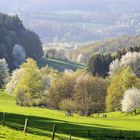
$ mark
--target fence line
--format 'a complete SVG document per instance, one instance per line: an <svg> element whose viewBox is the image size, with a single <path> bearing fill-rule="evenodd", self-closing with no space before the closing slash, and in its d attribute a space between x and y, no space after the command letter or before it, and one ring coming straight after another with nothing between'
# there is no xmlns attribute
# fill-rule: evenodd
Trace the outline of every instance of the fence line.
<svg viewBox="0 0 140 140"><path fill-rule="evenodd" d="M70 129L64 132L66 133L63 133L69 136L69 140L72 140L72 135L76 137L79 132L80 134L81 139L82 137L89 138L107 138L111 140L111 139L122 140L140 140L140 133L138 137L136 134L136 131L131 131L131 132L129 131L129 136L124 134L127 133L128 133L128 131L116 130L115 132L107 133L107 130L104 128L103 127L102 131L98 132L96 132L92 129L93 130L73 130L71 129L70 131ZM29 121L27 117L25 120L25 122L23 127L23 131L25 134L29 131L27 131L28 123ZM52 140L56 139L55 138L56 128L56 124L53 124L52 136ZM6 120L6 113L4 112L2 116L2 125L3 127L7 124L5 122ZM110 131L109 129L108 131Z"/></svg>

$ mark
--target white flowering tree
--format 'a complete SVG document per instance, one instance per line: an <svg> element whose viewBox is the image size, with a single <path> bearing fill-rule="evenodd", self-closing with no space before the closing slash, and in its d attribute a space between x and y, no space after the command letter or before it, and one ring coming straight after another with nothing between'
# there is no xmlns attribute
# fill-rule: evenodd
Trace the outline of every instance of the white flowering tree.
<svg viewBox="0 0 140 140"><path fill-rule="evenodd" d="M109 74L112 75L117 72L118 69L120 69L120 61L117 59L115 60L110 64L109 69Z"/></svg>
<svg viewBox="0 0 140 140"><path fill-rule="evenodd" d="M140 53L136 52L129 52L127 53L123 56L122 56L121 60L119 60L117 59L112 62L109 67L109 74L112 75L115 73L116 73L117 70L121 68L125 68L129 66L131 67L133 72L139 77L140 77Z"/></svg>
<svg viewBox="0 0 140 140"><path fill-rule="evenodd" d="M77 62L80 62L81 63L83 55L81 54L79 54L77 58Z"/></svg>
<svg viewBox="0 0 140 140"><path fill-rule="evenodd" d="M80 53L77 58L77 62L82 63L83 63L87 64L89 60L89 54L87 53Z"/></svg>
<svg viewBox="0 0 140 140"><path fill-rule="evenodd" d="M0 89L2 87L8 82L9 78L9 71L8 64L7 64L5 59L0 59Z"/></svg>
<svg viewBox="0 0 140 140"><path fill-rule="evenodd" d="M5 91L9 94L14 94L14 91L17 85L20 80L21 75L22 77L22 71L24 70L20 69L17 69L13 71L9 81L6 86L5 89Z"/></svg>
<svg viewBox="0 0 140 140"><path fill-rule="evenodd" d="M122 111L128 113L128 112L132 112L136 110L136 109L140 107L140 90L137 89L133 87L132 89L129 89L125 91L124 96L121 103L122 105Z"/></svg>
<svg viewBox="0 0 140 140"><path fill-rule="evenodd" d="M13 52L12 53L14 60L14 65L17 67L23 63L26 59L26 54L24 49L21 45L15 44L13 48Z"/></svg>

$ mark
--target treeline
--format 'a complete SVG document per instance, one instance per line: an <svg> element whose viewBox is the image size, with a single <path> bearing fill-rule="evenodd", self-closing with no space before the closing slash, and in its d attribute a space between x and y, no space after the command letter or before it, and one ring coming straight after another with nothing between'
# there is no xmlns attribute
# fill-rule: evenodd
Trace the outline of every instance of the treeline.
<svg viewBox="0 0 140 140"><path fill-rule="evenodd" d="M80 115L85 116L89 116L94 113L101 112L103 112L105 109L105 98L107 89L108 81L102 78L96 77L91 77L93 76L88 73L83 72L85 71L77 71L77 72L67 75L64 74L64 75L56 80L55 78L52 85L50 88L48 95L48 106L53 109L63 110L68 115L72 115L74 112ZM102 84L102 89L101 87Z"/></svg>
<svg viewBox="0 0 140 140"><path fill-rule="evenodd" d="M36 63L33 59L27 59L26 62L21 65L20 68L12 72L12 74L9 79L8 69L5 60L0 60L0 67L1 87L5 87L5 90L7 93L15 96L17 105L30 107L33 106L46 107L52 109L62 110L65 111L66 115L73 115L73 112L83 116L89 116L95 113L103 112L107 111L108 112L113 111L132 112L136 113L136 109L140 107L140 58L139 47L135 47L129 49L120 51L117 55L113 57L110 55L94 57L95 59L93 62L94 67L96 67L96 73L93 73L94 69L82 70L77 70L76 72L68 71L61 73L47 66L40 69ZM95 66L97 65L102 67ZM104 66L106 67L104 70Z"/></svg>
<svg viewBox="0 0 140 140"><path fill-rule="evenodd" d="M91 73L95 76L98 76L105 77L109 75L109 69L110 65L113 60L119 60L123 57L122 56L129 52L140 52L140 46L133 46L135 47L130 47L125 49L119 50L116 54L112 55L111 53L105 54L96 54L92 56L88 64L88 71L93 72Z"/></svg>
<svg viewBox="0 0 140 140"><path fill-rule="evenodd" d="M38 36L33 32L25 28L21 21L17 15L13 16L5 15L7 14L0 13L0 59L5 58L9 66L9 69L12 70L16 68L21 64L24 62L27 57L30 57L36 60L41 58L43 54L43 50L42 49L40 40Z"/></svg>
<svg viewBox="0 0 140 140"><path fill-rule="evenodd" d="M140 46L136 46L134 47L130 47L117 52L117 54L113 56L110 54L102 55L104 54L98 54L93 56L90 61L88 67L88 71L92 73L93 76L97 76L102 77L109 79L109 83L110 83L107 89L106 104L106 111L115 111L132 112L136 109L140 107L139 99L140 79Z"/></svg>
<svg viewBox="0 0 140 140"><path fill-rule="evenodd" d="M1 87L5 88L5 90L7 93L12 95L16 97L16 104L20 106L25 106L29 107L33 106L46 107L52 109L64 110L67 115L72 115L73 113L77 113L80 115L88 116L92 114L101 111L102 113L105 109L105 99L107 88L108 82L109 81L102 78L97 77L93 77L92 75L88 73L84 70L78 70L75 72L70 71L66 71L63 73L61 73L47 66L40 69L37 65L35 61L32 59L27 59L26 62L21 65L19 69L14 70L11 75L9 77L7 65L5 60L0 60L4 62L5 63L1 63L1 65L0 70L2 66L3 68L4 69L0 71L0 76L5 75L2 80L3 80ZM99 87L102 85L102 88Z"/></svg>

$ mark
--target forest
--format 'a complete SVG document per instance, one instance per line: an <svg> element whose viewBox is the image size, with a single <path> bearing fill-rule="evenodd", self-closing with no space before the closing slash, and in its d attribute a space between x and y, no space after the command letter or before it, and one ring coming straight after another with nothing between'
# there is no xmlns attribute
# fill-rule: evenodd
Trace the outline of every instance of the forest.
<svg viewBox="0 0 140 140"><path fill-rule="evenodd" d="M43 55L43 51L41 46L41 42L37 34L36 34L32 31L29 30L25 28L18 16L11 16L1 13L0 14L0 50L1 48L0 54L0 58L5 58L9 66L9 69L12 70L16 68L25 61L26 58L30 57L36 60L40 59Z"/></svg>

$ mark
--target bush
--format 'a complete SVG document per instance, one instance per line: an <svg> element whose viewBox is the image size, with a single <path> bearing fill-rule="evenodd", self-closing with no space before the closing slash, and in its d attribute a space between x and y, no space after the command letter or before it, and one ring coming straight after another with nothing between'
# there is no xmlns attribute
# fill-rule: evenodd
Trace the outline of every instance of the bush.
<svg viewBox="0 0 140 140"><path fill-rule="evenodd" d="M66 99L62 101L61 102L59 106L61 110L65 111L65 114L68 116L72 116L75 109L75 107L74 102L70 99Z"/></svg>
<svg viewBox="0 0 140 140"><path fill-rule="evenodd" d="M66 99L70 99L72 96L74 91L72 90L74 90L75 78L69 75L64 75L53 79L49 92L47 98L48 102L48 106L51 108L56 109L60 109L59 105L62 101Z"/></svg>
<svg viewBox="0 0 140 140"><path fill-rule="evenodd" d="M104 111L105 107L105 99L107 87L107 81L101 78L97 77L92 77L91 75L87 74L83 75L82 75L77 78L76 83L74 89L75 93L74 91L73 99L75 103L75 109L77 113L78 111L80 115L89 116L94 113L101 111Z"/></svg>

